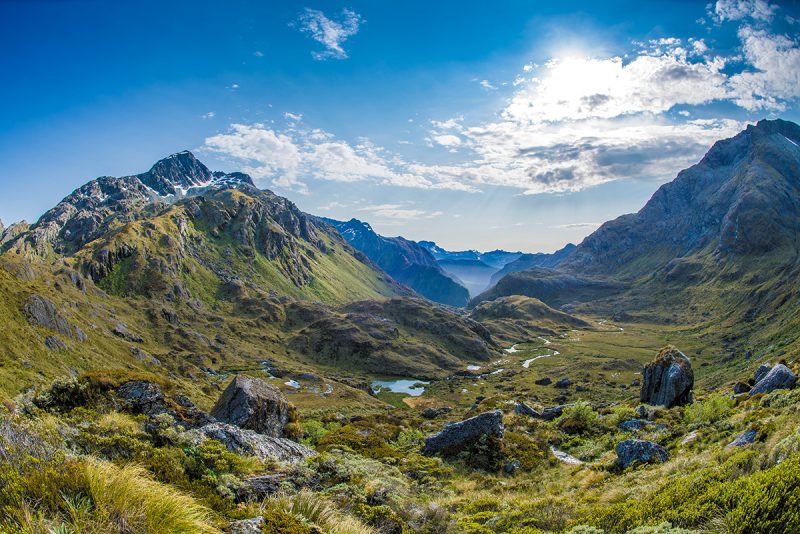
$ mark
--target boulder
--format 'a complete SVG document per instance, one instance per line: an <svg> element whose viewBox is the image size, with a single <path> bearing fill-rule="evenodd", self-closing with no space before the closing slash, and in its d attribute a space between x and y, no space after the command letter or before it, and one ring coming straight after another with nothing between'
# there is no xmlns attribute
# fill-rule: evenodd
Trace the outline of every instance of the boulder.
<svg viewBox="0 0 800 534"><path fill-rule="evenodd" d="M227 533L232 534L262 534L263 532L262 528L264 525L264 520L262 516L258 516L253 518L231 522L226 529Z"/></svg>
<svg viewBox="0 0 800 534"><path fill-rule="evenodd" d="M515 405L514 410L516 414L530 416L528 417L540 418L541 414L530 407L523 402L516 402Z"/></svg>
<svg viewBox="0 0 800 534"><path fill-rule="evenodd" d="M754 443L758 433L756 430L751 429L744 432L735 438L734 441L727 445L726 449L727 448L742 447Z"/></svg>
<svg viewBox="0 0 800 534"><path fill-rule="evenodd" d="M277 473L275 474L269 474L251 477L241 481L241 485L236 490L236 502L261 501L266 497L273 495L281 490L281 484L286 478L286 474Z"/></svg>
<svg viewBox="0 0 800 534"><path fill-rule="evenodd" d="M254 456L264 462L275 460L291 463L297 463L316 455L316 452L303 445L290 440L286 438L274 437L262 434L252 430L240 428L230 424L215 422L206 425L198 429L190 431L193 436L193 441L197 444L206 439L213 439L225 445L228 450L237 454Z"/></svg>
<svg viewBox="0 0 800 534"><path fill-rule="evenodd" d="M212 416L220 421L258 432L273 437L282 437L284 428L289 421L290 413L290 405L279 390L259 379L241 375L237 375L224 391L211 412Z"/></svg>
<svg viewBox="0 0 800 534"><path fill-rule="evenodd" d="M138 343L145 342L141 335L138 334L129 330L127 326L124 323L118 322L112 332L116 336L131 342Z"/></svg>
<svg viewBox="0 0 800 534"><path fill-rule="evenodd" d="M127 410L135 414L144 414L152 417L164 413L171 413L171 411L167 406L165 399L158 385L152 382L143 380L136 380L123 383L116 391L116 396L122 400L126 406Z"/></svg>
<svg viewBox="0 0 800 534"><path fill-rule="evenodd" d="M551 384L552 380L548 377L544 377L533 381L537 385L546 386Z"/></svg>
<svg viewBox="0 0 800 534"><path fill-rule="evenodd" d="M573 384L572 380L567 377L564 377L559 380L555 383L554 387L559 388L566 388Z"/></svg>
<svg viewBox="0 0 800 534"><path fill-rule="evenodd" d="M46 347L50 350L56 352L67 350L67 345L57 336L47 336L44 342Z"/></svg>
<svg viewBox="0 0 800 534"><path fill-rule="evenodd" d="M654 462L663 463L669 459L669 454L664 447L656 443L642 440L631 439L620 442L616 447L617 463L623 470L636 463L647 463Z"/></svg>
<svg viewBox="0 0 800 534"><path fill-rule="evenodd" d="M755 371L754 379L754 383L757 383L766 376L772 367L768 364L761 364Z"/></svg>
<svg viewBox="0 0 800 534"><path fill-rule="evenodd" d="M440 416L448 413L453 410L449 407L441 407L437 408L429 407L422 412L422 416L427 419L434 419Z"/></svg>
<svg viewBox="0 0 800 534"><path fill-rule="evenodd" d="M625 432L630 432L640 430L651 424L651 422L646 420L633 418L619 423L619 429Z"/></svg>
<svg viewBox="0 0 800 534"><path fill-rule="evenodd" d="M37 294L32 294L25 303L24 310L29 322L33 325L43 327L69 338L73 338L73 332L71 327L67 320L59 314L54 305L46 298Z"/></svg>
<svg viewBox="0 0 800 534"><path fill-rule="evenodd" d="M751 388L751 386L743 382L737 382L734 386L733 390L734 394L738 395L741 394L749 392Z"/></svg>
<svg viewBox="0 0 800 534"><path fill-rule="evenodd" d="M694 381L693 372L689 358L674 347L669 346L662 349L657 355L654 361L644 367L643 372L643 380L640 392L640 402L670 408L674 406L687 404L692 401L692 389Z"/></svg>
<svg viewBox="0 0 800 534"><path fill-rule="evenodd" d="M793 388L797 381L797 377L789 368L782 364L777 364L768 371L753 387L748 394L751 396L763 393L768 393L778 389L789 389Z"/></svg>
<svg viewBox="0 0 800 534"><path fill-rule="evenodd" d="M459 422L448 424L439 432L426 438L422 453L428 455L440 453L451 454L458 452L483 436L497 437L502 438L504 431L502 419L502 410L489 411Z"/></svg>

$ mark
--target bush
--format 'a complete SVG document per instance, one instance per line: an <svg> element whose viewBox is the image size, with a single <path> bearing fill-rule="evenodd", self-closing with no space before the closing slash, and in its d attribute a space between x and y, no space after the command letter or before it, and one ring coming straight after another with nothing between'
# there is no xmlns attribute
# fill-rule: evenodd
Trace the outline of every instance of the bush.
<svg viewBox="0 0 800 534"><path fill-rule="evenodd" d="M557 426L563 431L569 434L578 434L583 433L591 429L597 419L598 415L587 402L579 402L565 408L562 414L557 421Z"/></svg>
<svg viewBox="0 0 800 534"><path fill-rule="evenodd" d="M726 418L730 415L735 404L735 401L727 395L719 394L712 394L703 401L694 403L687 406L684 410L684 419L687 425L692 425L697 426L716 422Z"/></svg>

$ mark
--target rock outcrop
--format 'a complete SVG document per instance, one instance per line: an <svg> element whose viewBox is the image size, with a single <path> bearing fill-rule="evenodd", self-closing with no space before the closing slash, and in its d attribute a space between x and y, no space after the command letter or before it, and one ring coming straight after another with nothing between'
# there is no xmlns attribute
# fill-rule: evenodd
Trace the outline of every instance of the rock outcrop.
<svg viewBox="0 0 800 534"><path fill-rule="evenodd" d="M283 436L283 430L290 418L290 405L278 389L256 378L240 375L235 377L225 390L212 410L211 415L219 421L231 424L269 436L279 438Z"/></svg>
<svg viewBox="0 0 800 534"><path fill-rule="evenodd" d="M751 429L744 432L735 438L734 441L727 445L726 449L727 448L742 447L754 443L758 434L756 430Z"/></svg>
<svg viewBox="0 0 800 534"><path fill-rule="evenodd" d="M751 396L763 393L768 393L778 389L790 389L794 387L797 381L797 376L786 366L782 364L777 364L761 377L750 391L749 394Z"/></svg>
<svg viewBox="0 0 800 534"><path fill-rule="evenodd" d="M648 441L632 439L622 441L616 446L617 462L622 469L625 469L636 463L649 463L654 462L663 463L669 459L669 454L665 448L658 444Z"/></svg>
<svg viewBox="0 0 800 534"><path fill-rule="evenodd" d="M127 410L135 414L143 414L151 417L164 413L171 412L166 403L166 400L159 386L153 382L142 380L136 380L122 384L116 391L116 396L124 402Z"/></svg>
<svg viewBox="0 0 800 534"><path fill-rule="evenodd" d="M684 405L692 402L692 389L694 382L693 371L688 357L674 347L669 346L662 349L657 355L654 361L644 367L643 372L643 379L640 394L640 402L670 408L677 405Z"/></svg>
<svg viewBox="0 0 800 534"><path fill-rule="evenodd" d="M37 294L32 294L28 299L24 306L24 310L29 322L33 325L43 327L69 338L73 338L73 333L72 328L67 320L58 312L53 304L46 298Z"/></svg>
<svg viewBox="0 0 800 534"><path fill-rule="evenodd" d="M316 452L303 445L285 438L268 436L249 429L245 429L229 424L217 422L208 424L196 430L191 431L193 435L193 442L199 443L206 439L213 439L223 444L230 451L242 455L252 455L265 462L275 460L291 463L296 463L316 455Z"/></svg>
<svg viewBox="0 0 800 534"><path fill-rule="evenodd" d="M448 424L439 432L426 438L424 446L422 450L423 454L430 455L441 453L446 454L453 454L458 452L476 441L483 436L503 438L504 430L501 410L490 411L459 422Z"/></svg>

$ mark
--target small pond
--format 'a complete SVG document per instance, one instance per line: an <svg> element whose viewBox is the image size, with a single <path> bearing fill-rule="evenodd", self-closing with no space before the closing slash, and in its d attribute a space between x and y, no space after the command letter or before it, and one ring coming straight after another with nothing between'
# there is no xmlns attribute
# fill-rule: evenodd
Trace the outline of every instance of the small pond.
<svg viewBox="0 0 800 534"><path fill-rule="evenodd" d="M400 379L396 380L373 380L371 386L376 393L384 389L388 390L395 393L403 393L414 397L422 395L424 393L425 387L423 386L430 384L430 382L412 379Z"/></svg>

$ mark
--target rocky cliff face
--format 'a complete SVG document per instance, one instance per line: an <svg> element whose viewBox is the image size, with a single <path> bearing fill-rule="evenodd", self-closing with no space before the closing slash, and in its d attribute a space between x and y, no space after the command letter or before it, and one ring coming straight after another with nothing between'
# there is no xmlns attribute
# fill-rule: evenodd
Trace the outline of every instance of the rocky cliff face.
<svg viewBox="0 0 800 534"><path fill-rule="evenodd" d="M720 261L738 256L757 255L785 247L796 249L796 237L800 224L800 126L783 120L762 120L732 138L716 142L699 163L679 173L675 180L662 186L638 213L627 215L606 223L584 240L559 267L566 271L635 277L663 268L673 259L685 257L709 249Z"/></svg>
<svg viewBox="0 0 800 534"><path fill-rule="evenodd" d="M142 218L153 212L157 207L190 196L216 189L230 188L256 190L250 176L240 173L227 174L211 171L187 150L170 156L156 163L149 171L138 175L119 177L104 176L91 181L77 189L41 217L17 246L31 248L37 252L45 252L50 248L59 253L71 253L105 233L113 222L127 222Z"/></svg>
<svg viewBox="0 0 800 534"><path fill-rule="evenodd" d="M353 247L360 251L397 281L410 287L423 296L437 302L454 306L465 306L469 296L467 289L447 275L430 252L415 242L399 237L388 238L377 234L368 224L355 219L345 222L325 218L325 221L334 226Z"/></svg>

